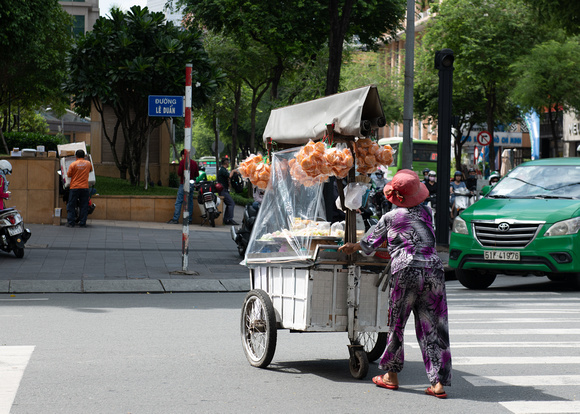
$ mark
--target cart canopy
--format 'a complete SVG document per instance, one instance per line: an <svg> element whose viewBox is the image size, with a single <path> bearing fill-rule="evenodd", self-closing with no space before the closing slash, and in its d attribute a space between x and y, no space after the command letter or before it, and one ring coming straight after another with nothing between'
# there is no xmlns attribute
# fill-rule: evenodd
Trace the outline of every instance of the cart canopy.
<svg viewBox="0 0 580 414"><path fill-rule="evenodd" d="M269 138L281 144L292 144L303 145L311 139L315 141L323 138L327 130L326 125L334 124L334 132L346 136L361 137L361 121L369 121L373 128L380 126L381 118L384 123L384 114L376 86L371 85L357 89L290 106L272 110L263 135L264 143Z"/></svg>

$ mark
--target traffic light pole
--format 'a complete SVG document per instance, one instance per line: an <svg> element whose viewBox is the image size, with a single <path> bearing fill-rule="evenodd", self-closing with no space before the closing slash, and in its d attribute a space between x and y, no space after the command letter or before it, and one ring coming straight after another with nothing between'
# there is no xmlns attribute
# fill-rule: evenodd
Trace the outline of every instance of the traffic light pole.
<svg viewBox="0 0 580 414"><path fill-rule="evenodd" d="M437 196L436 233L436 243L440 245L449 245L450 200L449 202L450 189L451 137L452 115L452 101L453 69L454 55L452 49L444 49L435 53L435 68L439 70L439 97L438 122L437 161L437 172L438 176L437 185Z"/></svg>

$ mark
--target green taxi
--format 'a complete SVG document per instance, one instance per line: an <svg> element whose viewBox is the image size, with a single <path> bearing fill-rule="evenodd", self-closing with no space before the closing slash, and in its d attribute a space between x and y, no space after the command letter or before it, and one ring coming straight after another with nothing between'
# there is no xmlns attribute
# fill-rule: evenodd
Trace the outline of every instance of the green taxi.
<svg viewBox="0 0 580 414"><path fill-rule="evenodd" d="M545 276L554 281L570 281L580 287L580 158L553 158L526 162L511 171L493 187L483 187L484 197L464 211L453 222L449 251L449 266L455 269L456 277L463 286L472 289L485 289L493 283L497 274L525 276L532 275Z"/></svg>

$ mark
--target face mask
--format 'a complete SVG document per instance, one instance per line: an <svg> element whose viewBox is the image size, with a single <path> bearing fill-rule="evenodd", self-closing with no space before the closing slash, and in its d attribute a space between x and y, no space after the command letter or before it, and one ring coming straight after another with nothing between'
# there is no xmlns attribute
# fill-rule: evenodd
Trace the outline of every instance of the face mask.
<svg viewBox="0 0 580 414"><path fill-rule="evenodd" d="M434 182L435 181L435 177L431 176L429 177L429 181Z"/></svg>

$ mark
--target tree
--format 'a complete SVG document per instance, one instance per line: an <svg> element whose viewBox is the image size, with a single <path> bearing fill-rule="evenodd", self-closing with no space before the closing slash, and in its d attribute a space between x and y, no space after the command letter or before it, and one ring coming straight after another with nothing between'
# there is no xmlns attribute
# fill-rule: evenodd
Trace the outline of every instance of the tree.
<svg viewBox="0 0 580 414"><path fill-rule="evenodd" d="M351 0L329 0L321 2L290 1L281 6L280 3L267 0L179 0L178 3L184 5L186 11L192 14L197 22L207 28L218 32L222 32L242 43L250 39L262 44L277 58L272 69L272 97L277 98L280 81L285 70L305 64L326 44L329 50L325 96L338 92L344 43L352 41L370 48L376 47L377 41L387 33L397 30L405 14L405 0L369 0L362 2Z"/></svg>
<svg viewBox="0 0 580 414"><path fill-rule="evenodd" d="M62 9L57 0L36 0L18 1L0 0L0 136L3 140L2 131L10 131L16 125L15 118L8 113L8 105L12 108L19 107L26 110L37 107L41 104L49 104L53 107L64 108L66 98L61 88L66 76L66 54L72 42L71 21L70 16Z"/></svg>
<svg viewBox="0 0 580 414"><path fill-rule="evenodd" d="M97 20L92 31L81 37L71 52L70 63L71 76L66 89L74 95L75 104L87 111L92 104L101 115L103 133L112 150L115 163L122 179L129 173L130 182L135 185L139 182L142 154L149 132L163 123L163 118L148 117L148 95L183 95L185 80L185 65L193 62L193 106L201 106L215 90L221 75L210 63L200 41L200 32L194 29L184 30L165 20L163 13L150 12L147 8L134 6L126 13L114 8L110 12L110 18L101 17ZM115 115L112 135L106 127L105 107L110 107ZM119 140L121 130L123 141Z"/></svg>
<svg viewBox="0 0 580 414"><path fill-rule="evenodd" d="M580 68L578 64L580 60L580 44L578 38L572 38L564 41L550 40L535 46L530 53L519 58L511 67L517 80L512 94L515 101L525 110L535 109L539 114L547 111L552 134L552 141L557 140L556 123L559 111L575 110L578 114L580 110Z"/></svg>
<svg viewBox="0 0 580 414"><path fill-rule="evenodd" d="M507 120L514 115L514 106L509 103L508 94L513 86L513 79L509 65L520 56L524 54L536 44L542 36L542 32L533 21L531 10L519 0L445 0L441 5L433 7L436 14L428 23L423 40L433 57L436 50L450 48L455 52L454 81L459 85L476 85L482 89L485 106L487 130L493 135L496 121L503 118ZM489 149L490 160L494 160L494 147L492 139Z"/></svg>
<svg viewBox="0 0 580 414"><path fill-rule="evenodd" d="M533 9L536 13L538 22L550 25L556 27L562 28L569 34L580 34L580 2L577 0L525 0Z"/></svg>

